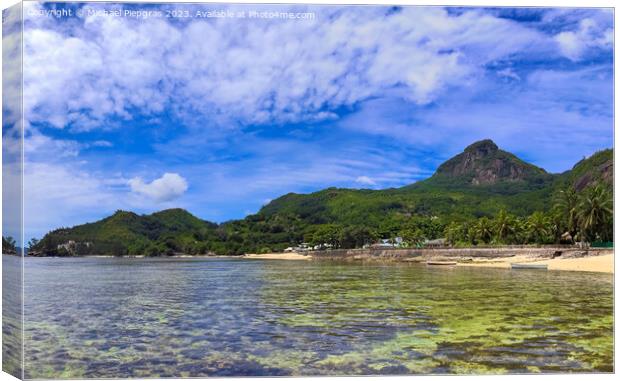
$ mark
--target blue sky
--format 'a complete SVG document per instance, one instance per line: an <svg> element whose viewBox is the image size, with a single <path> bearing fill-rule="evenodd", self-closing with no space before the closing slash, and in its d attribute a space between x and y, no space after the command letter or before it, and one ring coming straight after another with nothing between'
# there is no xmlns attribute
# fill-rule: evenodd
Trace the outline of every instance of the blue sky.
<svg viewBox="0 0 620 381"><path fill-rule="evenodd" d="M184 19L90 16L57 18L40 15L42 9L124 9L130 5L101 4L79 5L26 3L24 82L26 143L26 237L41 236L48 230L103 218L119 208L144 213L179 206L204 219L220 222L254 213L272 199L289 192L312 192L329 186L378 189L403 186L431 176L438 165L477 139L492 138L500 147L552 172L565 171L583 157L613 145L613 12L606 9L482 8L294 6L271 5L151 5L148 10L205 10L314 12L314 19Z"/></svg>

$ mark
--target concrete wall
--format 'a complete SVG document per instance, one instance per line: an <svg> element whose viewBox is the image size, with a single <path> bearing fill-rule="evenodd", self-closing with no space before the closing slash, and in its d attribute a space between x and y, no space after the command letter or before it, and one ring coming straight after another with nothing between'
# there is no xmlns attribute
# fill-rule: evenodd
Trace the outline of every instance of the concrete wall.
<svg viewBox="0 0 620 381"><path fill-rule="evenodd" d="M317 259L391 259L396 260L417 259L427 259L440 257L457 259L464 258L498 258L509 257L517 255L525 255L546 258L553 258L561 253L562 256L571 255L577 252L586 252L582 249L562 247L508 247L488 248L447 248L425 249L343 249L309 252L308 254ZM600 255L599 250L590 249L590 255Z"/></svg>

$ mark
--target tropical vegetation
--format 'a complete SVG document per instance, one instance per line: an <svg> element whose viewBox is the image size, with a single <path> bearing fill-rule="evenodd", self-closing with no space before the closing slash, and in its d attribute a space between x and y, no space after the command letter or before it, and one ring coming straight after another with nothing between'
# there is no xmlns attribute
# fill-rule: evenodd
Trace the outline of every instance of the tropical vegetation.
<svg viewBox="0 0 620 381"><path fill-rule="evenodd" d="M309 247L326 248L360 248L382 239L410 247L418 247L430 240L445 238L448 244L459 246L482 245L551 244L582 242L613 241L613 150L605 150L583 159L570 170L560 174L551 174L501 150L490 139L471 144L463 152L441 165L431 178L404 187L379 190L330 188L309 194L289 193L267 204L258 212L243 219L217 224L202 220L181 209L169 209L146 216L120 210L103 220L70 228L60 228L29 244L32 255L138 255L213 254L236 255L246 253L275 252L304 243Z"/></svg>

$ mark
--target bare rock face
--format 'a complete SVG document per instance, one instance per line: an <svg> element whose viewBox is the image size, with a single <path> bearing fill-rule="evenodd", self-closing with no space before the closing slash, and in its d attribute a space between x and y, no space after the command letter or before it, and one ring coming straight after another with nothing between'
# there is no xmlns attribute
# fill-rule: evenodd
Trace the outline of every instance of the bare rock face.
<svg viewBox="0 0 620 381"><path fill-rule="evenodd" d="M594 170L586 173L581 176L574 182L574 186L576 190L580 192L592 184L600 180L601 181L611 186L613 183L613 160L608 160L602 164L597 166Z"/></svg>
<svg viewBox="0 0 620 381"><path fill-rule="evenodd" d="M542 169L524 162L515 156L505 151L500 150L496 144L491 140L487 139L474 143L466 148L464 152L447 161L438 168L435 176L458 178L466 179L471 185L490 185L502 181L523 181L535 176L545 175L547 173Z"/></svg>

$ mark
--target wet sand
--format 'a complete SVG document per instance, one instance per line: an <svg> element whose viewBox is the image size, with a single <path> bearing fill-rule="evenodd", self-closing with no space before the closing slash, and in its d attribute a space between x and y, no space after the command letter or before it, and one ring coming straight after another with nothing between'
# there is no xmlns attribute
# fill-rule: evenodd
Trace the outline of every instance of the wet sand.
<svg viewBox="0 0 620 381"><path fill-rule="evenodd" d="M580 271L589 272L597 272L614 274L614 254L606 254L604 255L590 256L579 258L565 258L543 259L524 255L505 258L501 258L485 260L480 259L469 263L458 263L458 266L486 267L501 268L510 268L512 263L525 264L546 264L549 270Z"/></svg>

